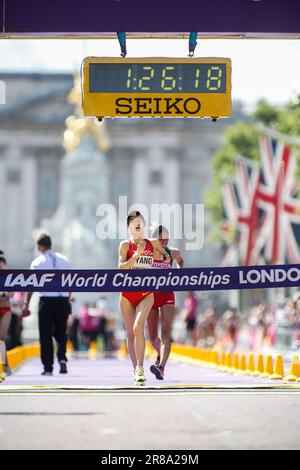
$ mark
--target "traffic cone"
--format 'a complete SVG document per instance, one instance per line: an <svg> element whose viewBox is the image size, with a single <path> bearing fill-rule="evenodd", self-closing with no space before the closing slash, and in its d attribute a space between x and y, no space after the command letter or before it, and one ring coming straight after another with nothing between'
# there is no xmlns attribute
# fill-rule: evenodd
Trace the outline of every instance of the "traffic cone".
<svg viewBox="0 0 300 470"><path fill-rule="evenodd" d="M259 354L258 356L256 369L252 372L251 376L255 377L259 377L264 371L264 359L262 354Z"/></svg>
<svg viewBox="0 0 300 470"><path fill-rule="evenodd" d="M208 352L208 362L207 367L210 368L214 368L214 352L210 350Z"/></svg>
<svg viewBox="0 0 300 470"><path fill-rule="evenodd" d="M212 354L212 363L213 361L212 367L213 369L217 369L219 365L220 361L219 360L219 353L217 351L213 351Z"/></svg>
<svg viewBox="0 0 300 470"><path fill-rule="evenodd" d="M231 370L233 360L231 351L226 354L225 365L224 371L227 372Z"/></svg>
<svg viewBox="0 0 300 470"><path fill-rule="evenodd" d="M240 360L239 359L239 355L238 353L234 353L233 357L232 366L230 369L230 370L231 373L235 373L239 368L239 364Z"/></svg>
<svg viewBox="0 0 300 470"><path fill-rule="evenodd" d="M299 356L296 354L294 354L292 360L290 371L290 374L282 379L286 382L295 382L300 377L300 373Z"/></svg>
<svg viewBox="0 0 300 470"><path fill-rule="evenodd" d="M253 353L250 353L248 360L248 365L247 369L245 373L248 375L250 375L254 372L255 368L255 364L254 355Z"/></svg>
<svg viewBox="0 0 300 470"><path fill-rule="evenodd" d="M4 373L5 359L5 352L4 343L0 341L1 344L0 345L1 346L0 349L0 383L1 383L5 380L7 376L5 372Z"/></svg>
<svg viewBox="0 0 300 470"><path fill-rule="evenodd" d="M128 351L127 347L126 342L122 342L120 345L118 353L120 359L125 359L128 355Z"/></svg>
<svg viewBox="0 0 300 470"><path fill-rule="evenodd" d="M204 352L204 367L209 367L210 357L210 351L206 350Z"/></svg>
<svg viewBox="0 0 300 470"><path fill-rule="evenodd" d="M225 370L226 364L226 354L227 353L223 352L221 354L220 366L219 364L218 370L222 372Z"/></svg>
<svg viewBox="0 0 300 470"><path fill-rule="evenodd" d="M264 372L259 376L262 378L270 378L273 373L273 360L271 355L268 355L266 360Z"/></svg>
<svg viewBox="0 0 300 470"><path fill-rule="evenodd" d="M96 360L97 358L97 342L95 341L91 341L90 346L88 353L88 358L91 360Z"/></svg>
<svg viewBox="0 0 300 470"><path fill-rule="evenodd" d="M215 356L216 366L218 367L220 364L220 355L218 351L215 351Z"/></svg>
<svg viewBox="0 0 300 470"><path fill-rule="evenodd" d="M203 363L205 360L205 351L206 350L202 349L200 351L200 359Z"/></svg>
<svg viewBox="0 0 300 470"><path fill-rule="evenodd" d="M207 352L207 367L212 368L213 366L213 351L209 350Z"/></svg>
<svg viewBox="0 0 300 470"><path fill-rule="evenodd" d="M213 351L209 350L208 359L208 367L211 369L215 369L215 351Z"/></svg>
<svg viewBox="0 0 300 470"><path fill-rule="evenodd" d="M246 362L246 355L242 353L239 364L239 368L236 372L237 375L241 375L246 374L247 365Z"/></svg>
<svg viewBox="0 0 300 470"><path fill-rule="evenodd" d="M271 380L282 380L284 376L284 371L283 356L281 355L277 355L276 358L275 363L275 367L274 372L270 377Z"/></svg>

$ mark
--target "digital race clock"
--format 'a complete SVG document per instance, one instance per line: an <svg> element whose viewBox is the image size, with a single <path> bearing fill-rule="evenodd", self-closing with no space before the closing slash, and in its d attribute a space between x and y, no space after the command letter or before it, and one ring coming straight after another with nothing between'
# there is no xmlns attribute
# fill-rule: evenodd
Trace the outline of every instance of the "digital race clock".
<svg viewBox="0 0 300 470"><path fill-rule="evenodd" d="M159 58L137 58L133 59L111 58L97 58L89 57L83 60L82 76L83 102L83 108L85 116L108 117L210 117L214 118L229 117L231 113L231 59L217 58L195 58L191 59Z"/></svg>

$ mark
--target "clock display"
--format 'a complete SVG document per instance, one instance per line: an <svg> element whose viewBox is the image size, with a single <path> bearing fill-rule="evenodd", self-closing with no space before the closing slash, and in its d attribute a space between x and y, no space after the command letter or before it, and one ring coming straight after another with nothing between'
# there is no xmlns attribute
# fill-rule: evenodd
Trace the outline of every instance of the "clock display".
<svg viewBox="0 0 300 470"><path fill-rule="evenodd" d="M226 64L222 63L201 63L197 64L183 63L178 64L174 63L151 63L143 64L127 62L123 64L115 63L91 63L89 66L89 92L94 93L159 93L226 93Z"/></svg>

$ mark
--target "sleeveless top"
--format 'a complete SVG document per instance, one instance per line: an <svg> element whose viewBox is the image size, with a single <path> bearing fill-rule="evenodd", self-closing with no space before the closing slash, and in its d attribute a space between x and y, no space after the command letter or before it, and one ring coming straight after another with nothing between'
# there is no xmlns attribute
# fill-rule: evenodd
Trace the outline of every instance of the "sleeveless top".
<svg viewBox="0 0 300 470"><path fill-rule="evenodd" d="M153 251L154 251L152 243L147 239L143 240L146 244L145 248L142 254L136 260L134 264L131 269L147 269L152 267L154 259L153 256ZM129 240L129 248L127 254L127 260L129 260L137 250L137 245L131 240Z"/></svg>
<svg viewBox="0 0 300 470"><path fill-rule="evenodd" d="M166 251L170 257L171 258L169 263L162 261L154 260L152 266L152 268L157 269L168 269L172 268L173 262L173 260L170 248L167 246L165 250L167 250Z"/></svg>

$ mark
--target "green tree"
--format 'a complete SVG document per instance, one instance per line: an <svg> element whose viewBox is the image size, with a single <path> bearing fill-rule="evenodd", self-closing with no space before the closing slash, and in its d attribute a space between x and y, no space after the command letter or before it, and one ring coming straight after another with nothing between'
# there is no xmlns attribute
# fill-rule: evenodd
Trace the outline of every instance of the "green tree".
<svg viewBox="0 0 300 470"><path fill-rule="evenodd" d="M213 187L205 191L205 203L210 212L210 217L214 228L211 233L211 238L217 243L221 243L222 240L219 229L219 223L224 218L222 197L221 186L224 179L233 177L235 170L235 156L242 156L257 161L259 157L258 146L259 133L255 126L251 123L239 122L234 125L229 127L225 134L224 145L216 151L213 157Z"/></svg>
<svg viewBox="0 0 300 470"><path fill-rule="evenodd" d="M252 116L255 121L262 123L267 126L272 126L277 123L279 116L280 112L278 108L271 105L264 99L260 99L257 103L255 111L254 111Z"/></svg>

